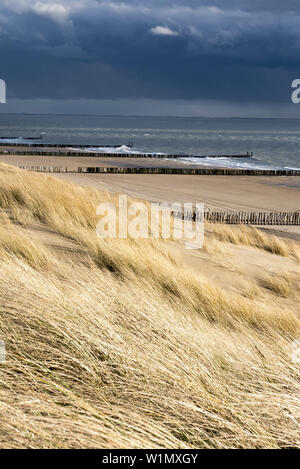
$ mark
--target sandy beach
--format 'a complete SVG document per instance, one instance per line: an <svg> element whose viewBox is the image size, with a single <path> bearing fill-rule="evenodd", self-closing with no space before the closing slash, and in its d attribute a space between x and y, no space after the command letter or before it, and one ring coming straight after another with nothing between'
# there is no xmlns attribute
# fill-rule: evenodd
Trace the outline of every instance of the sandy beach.
<svg viewBox="0 0 300 469"><path fill-rule="evenodd" d="M27 165L62 166L67 167L70 173L54 174L57 178L69 181L73 183L115 193L124 193L136 198L159 202L193 202L204 203L206 208L219 211L294 211L300 208L300 176L222 176L188 175L138 174L80 174L76 172L78 167L90 166L109 167L195 167L196 165L176 160L142 158L91 157L28 156L14 155L0 155L0 161L16 166ZM300 240L300 226L266 226L261 229L282 237Z"/></svg>
<svg viewBox="0 0 300 469"><path fill-rule="evenodd" d="M152 201L187 202L203 202L208 208L216 210L243 210L248 211L271 210L297 210L300 205L300 193L296 186L300 184L300 178L237 176L210 176L176 175L108 174L60 174L56 176L79 184L92 186L102 190L106 190L118 193L126 193L132 196Z"/></svg>
<svg viewBox="0 0 300 469"><path fill-rule="evenodd" d="M106 167L151 167L174 168L192 168L199 167L199 165L191 162L184 161L177 159L130 157L116 157L112 155L111 157L104 157L100 155L92 157L91 156L81 157L83 156L73 157L59 156L55 155L51 156L39 155L28 155L24 156L20 155L0 155L0 161L17 166L26 164L27 165L65 166L71 171L77 171L77 168L81 166Z"/></svg>
<svg viewBox="0 0 300 469"><path fill-rule="evenodd" d="M70 174L58 174L57 177L66 179L77 184L91 186L104 190L120 193L124 192L135 197L142 198L153 201L203 202L208 208L218 210L233 210L258 211L262 210L287 211L300 209L300 176L287 176L220 176L190 175L98 174ZM27 165L64 166L71 171L77 171L78 167L90 166L109 167L115 166L136 167L196 167L192 164L187 164L179 161L163 159L135 158L80 157L0 155L0 162L16 166Z"/></svg>

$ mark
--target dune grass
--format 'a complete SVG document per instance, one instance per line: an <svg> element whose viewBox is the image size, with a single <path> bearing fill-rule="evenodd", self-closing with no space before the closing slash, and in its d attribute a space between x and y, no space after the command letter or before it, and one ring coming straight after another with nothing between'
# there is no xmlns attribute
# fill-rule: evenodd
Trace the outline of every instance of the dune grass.
<svg viewBox="0 0 300 469"><path fill-rule="evenodd" d="M0 446L20 448L261 448L299 447L298 411L299 369L291 360L291 342L300 335L299 321L293 312L259 308L252 300L238 295L229 295L184 266L181 260L173 254L170 243L160 240L99 240L94 232L97 220L95 208L99 201L112 199L111 195L61 182L47 176L27 173L5 166L0 166L0 205L5 213L13 214L14 223L21 216L23 221L18 229L4 214L0 232L0 338L6 342L7 362L0 364ZM26 239L26 228L31 220L38 220L57 232L74 240L82 247L89 262L67 261L56 252L48 250L41 241Z"/></svg>
<svg viewBox="0 0 300 469"><path fill-rule="evenodd" d="M277 274L271 273L273 274L268 274L261 278L259 283L266 289L272 292L281 297L287 298L294 295L296 284L295 280L290 276L292 275L285 273L281 274Z"/></svg>
<svg viewBox="0 0 300 469"><path fill-rule="evenodd" d="M269 235L254 227L245 225L232 226L223 224L217 224L207 223L206 227L206 231L215 237L217 240L235 245L240 245L249 246L264 250L276 255L287 257L289 256L299 260L300 258L300 251L298 246L292 242L286 242L273 235Z"/></svg>
<svg viewBox="0 0 300 469"><path fill-rule="evenodd" d="M39 245L39 246L25 234L11 223L9 218L6 213L0 215L0 254L2 258L4 258L11 254L25 260L30 265L37 268L46 268L49 264L49 254L45 246Z"/></svg>

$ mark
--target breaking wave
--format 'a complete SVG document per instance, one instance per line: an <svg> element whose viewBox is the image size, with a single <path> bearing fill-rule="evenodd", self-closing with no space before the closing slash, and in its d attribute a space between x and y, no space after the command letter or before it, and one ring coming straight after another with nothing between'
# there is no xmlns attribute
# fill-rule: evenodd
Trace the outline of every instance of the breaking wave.
<svg viewBox="0 0 300 469"><path fill-rule="evenodd" d="M70 150L75 151L82 151L98 153L105 153L118 154L122 153L127 154L140 155L147 154L155 156L157 155L164 156L166 155L164 153L156 152L152 152L140 151L126 145L122 145L118 147L96 147L76 148L72 148L71 146Z"/></svg>
<svg viewBox="0 0 300 469"><path fill-rule="evenodd" d="M179 160L186 163L191 163L196 164L200 166L215 167L229 168L248 169L256 169L260 170L269 169L279 170L283 169L288 170L299 170L299 167L279 166L273 165L259 161L254 158L236 158L224 157L216 158L208 157L202 158L188 157L184 157Z"/></svg>

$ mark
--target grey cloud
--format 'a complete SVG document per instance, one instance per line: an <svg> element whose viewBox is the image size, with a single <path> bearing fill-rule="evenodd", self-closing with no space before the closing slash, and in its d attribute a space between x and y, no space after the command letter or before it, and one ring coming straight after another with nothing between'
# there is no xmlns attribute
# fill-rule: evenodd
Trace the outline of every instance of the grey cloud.
<svg viewBox="0 0 300 469"><path fill-rule="evenodd" d="M222 0L208 1L184 0L170 1L146 0L142 2L133 0L121 3L92 0L2 0L0 8L0 55L1 65L0 76L8 81L8 95L21 98L91 98L104 99L108 98L197 99L223 100L227 102L287 102L290 93L289 82L297 76L300 56L300 3L295 1Z"/></svg>

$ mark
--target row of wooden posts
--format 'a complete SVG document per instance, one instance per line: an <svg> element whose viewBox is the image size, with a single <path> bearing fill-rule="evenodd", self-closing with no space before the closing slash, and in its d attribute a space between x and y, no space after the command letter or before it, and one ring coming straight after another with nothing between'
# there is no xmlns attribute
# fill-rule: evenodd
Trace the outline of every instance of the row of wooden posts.
<svg viewBox="0 0 300 469"><path fill-rule="evenodd" d="M89 144L63 144L43 143L37 142L39 143L13 142L6 142L0 140L0 147L11 147L32 148L30 149L39 148L95 148L99 147L104 148L118 148L122 146L122 144L106 145L101 145L97 144L93 145ZM126 145L129 149L134 145L130 142ZM33 138L27 138L27 140L41 140L38 138L31 137ZM16 137L7 137L7 139L16 139ZM1 137L2 140L6 138Z"/></svg>
<svg viewBox="0 0 300 469"><path fill-rule="evenodd" d="M97 148L97 146L87 145L48 144L5 143L4 142L0 142L0 147L4 148L0 152L0 154L29 155L44 156L95 157L100 157L139 158L167 158L176 159L193 157L194 158L248 158L253 156L253 152L249 152L238 154L189 155L185 154L144 153L131 151L130 153L123 153L125 152L115 153L98 151L88 151L90 150L81 151L79 150L86 149ZM115 145L103 145L102 148L118 148L121 146ZM53 151L51 148L59 149Z"/></svg>
<svg viewBox="0 0 300 469"><path fill-rule="evenodd" d="M19 168L22 169L29 171L38 172L60 173L66 173L68 172L68 168L67 167L59 166L49 166L31 165L20 165Z"/></svg>
<svg viewBox="0 0 300 469"><path fill-rule="evenodd" d="M166 158L171 159L177 159L196 158L200 159L209 158L248 158L252 156L252 153L240 154L234 154L230 155L226 154L222 155L196 155L174 154L165 154L143 153L113 153L109 152L81 151L73 149L69 149L54 151L49 148L44 149L36 147L36 148L30 150L22 149L11 149L7 144L7 149L0 150L0 155L35 156L45 156L68 157L82 157L125 158L164 159Z"/></svg>
<svg viewBox="0 0 300 469"><path fill-rule="evenodd" d="M183 217L188 220L197 221L205 220L211 223L232 224L266 225L300 225L300 211L286 212L247 212L217 211L212 211L208 210L203 213L191 212L178 212L180 213L172 212L173 217Z"/></svg>
<svg viewBox="0 0 300 469"><path fill-rule="evenodd" d="M78 172L83 173L101 173L124 174L122 173L131 174L167 174L190 175L231 175L264 176L300 176L300 170L296 170L252 169L228 168L187 168L149 167L102 167L78 167Z"/></svg>
<svg viewBox="0 0 300 469"><path fill-rule="evenodd" d="M300 210L292 212L241 212L219 211L211 211L209 210L204 212L204 219L212 223L237 224L264 225L300 225ZM60 166L33 166L23 165L19 168L31 171L57 173L67 173L69 168ZM188 212L184 214L185 218L195 221L199 219L197 212ZM99 168L102 169L117 169L115 168ZM81 172L82 168L78 168L78 172ZM173 215L175 216L179 215L174 212Z"/></svg>
<svg viewBox="0 0 300 469"><path fill-rule="evenodd" d="M31 165L19 165L20 168L30 171L45 172L76 172L86 174L92 174L96 173L107 174L155 174L200 175L231 175L262 176L300 176L300 170L266 170L246 169L224 168L182 168L150 167L146 168L140 167L78 167L77 169L71 170L64 166L53 166Z"/></svg>

